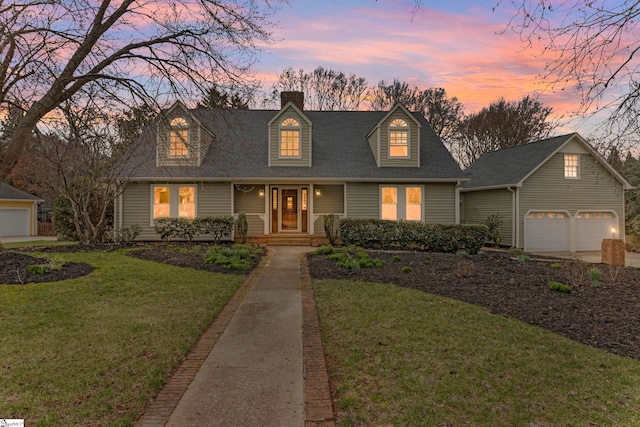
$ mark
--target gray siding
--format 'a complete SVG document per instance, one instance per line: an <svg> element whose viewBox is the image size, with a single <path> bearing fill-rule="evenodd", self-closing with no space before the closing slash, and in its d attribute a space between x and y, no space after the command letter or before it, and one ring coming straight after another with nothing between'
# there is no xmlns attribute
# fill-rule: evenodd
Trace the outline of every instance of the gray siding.
<svg viewBox="0 0 640 427"><path fill-rule="evenodd" d="M462 222L467 223L482 224L488 216L498 214L502 216L503 224L501 228L502 244L507 245L513 245L513 193L506 189L497 189L482 191L466 192L461 194L461 200L463 206L461 210Z"/></svg>
<svg viewBox="0 0 640 427"><path fill-rule="evenodd" d="M414 121L412 117L407 116L402 109L397 109L394 113L389 116L385 121L381 123L379 128L380 142L380 157L378 161L380 167L420 167L419 160L420 156L419 149L419 135L420 129ZM393 159L389 159L389 124L396 118L404 119L409 124L409 158Z"/></svg>
<svg viewBox="0 0 640 427"><path fill-rule="evenodd" d="M312 149L311 145L312 129L306 119L299 114L291 107L290 107L277 117L271 125L269 131L269 153L271 166L311 166L311 153ZM280 125L286 118L293 118L297 120L301 126L300 133L300 140L301 158L279 159L280 137Z"/></svg>
<svg viewBox="0 0 640 427"><path fill-rule="evenodd" d="M153 228L151 216L152 202L151 187L154 185L162 185L162 183L158 184L151 183L131 183L126 185L122 198L123 208L123 222L122 226L129 226L137 223L141 228L141 232L137 240L159 240L159 237ZM231 188L229 183L217 183L213 184L196 184L196 202L197 216L224 216L231 215ZM192 183L185 183L185 185L195 185ZM116 215L119 215L118 210L116 210ZM177 183L174 185L181 185Z"/></svg>
<svg viewBox="0 0 640 427"><path fill-rule="evenodd" d="M313 193L313 209L314 213L344 213L344 185L315 185ZM315 190L320 190L320 196L315 195Z"/></svg>
<svg viewBox="0 0 640 427"><path fill-rule="evenodd" d="M379 185L376 183L347 183L347 216L353 218L379 218Z"/></svg>
<svg viewBox="0 0 640 427"><path fill-rule="evenodd" d="M324 221L325 215L321 215L315 220L314 225L314 233L317 234L323 234L325 233L324 228ZM334 227L335 229L339 229L339 219L344 217L340 215L335 218Z"/></svg>
<svg viewBox="0 0 640 427"><path fill-rule="evenodd" d="M209 183L199 184L197 190L197 216L225 216L232 215L231 200L231 187L230 183L217 183L211 184Z"/></svg>
<svg viewBox="0 0 640 427"><path fill-rule="evenodd" d="M264 185L240 185L246 192L240 190L234 186L234 201L235 205L234 209L234 213L238 213L242 212L249 213L265 213L265 195L261 196L259 195L259 191L265 189Z"/></svg>
<svg viewBox="0 0 640 427"><path fill-rule="evenodd" d="M141 231L138 240L159 240L158 236L151 225L151 195L150 184L133 183L127 184L122 196L123 212L123 222L122 226L130 226L135 224L139 225Z"/></svg>
<svg viewBox="0 0 640 427"><path fill-rule="evenodd" d="M428 183L424 185L424 193L423 201L425 222L439 223L444 224L455 224L455 193L456 183Z"/></svg>
<svg viewBox="0 0 640 427"><path fill-rule="evenodd" d="M247 218L248 230L247 234L254 235L260 235L264 234L264 221L257 215L247 215L246 218Z"/></svg>
<svg viewBox="0 0 640 427"><path fill-rule="evenodd" d="M580 154L580 179L564 179L564 172L563 153L557 153L525 181L523 186L520 190L519 211L519 247L523 247L524 237L524 216L530 209L555 210L568 210L572 216L579 210L614 210L619 218L619 229L624 231L624 209L622 184L615 179L589 154Z"/></svg>

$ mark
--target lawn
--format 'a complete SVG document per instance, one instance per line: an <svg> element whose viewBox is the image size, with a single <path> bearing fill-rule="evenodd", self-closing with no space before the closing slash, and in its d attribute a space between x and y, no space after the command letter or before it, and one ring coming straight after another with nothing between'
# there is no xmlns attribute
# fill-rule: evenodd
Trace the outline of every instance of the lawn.
<svg viewBox="0 0 640 427"><path fill-rule="evenodd" d="M89 263L96 267L94 272L81 278L57 282L22 285L0 285L0 342L3 350L0 356L1 383L0 388L0 418L25 418L28 426L130 426L140 416L149 400L157 393L172 371L189 351L199 336L214 319L244 280L244 276L220 274L160 264L128 257L123 250L112 252L55 253L55 257L62 260Z"/></svg>
<svg viewBox="0 0 640 427"><path fill-rule="evenodd" d="M388 285L348 280L314 280L314 289L326 352L338 425L346 426L463 426L574 426L597 425L635 426L640 423L640 363L634 359L621 357L577 343L550 331L490 313L488 309L415 290Z"/></svg>

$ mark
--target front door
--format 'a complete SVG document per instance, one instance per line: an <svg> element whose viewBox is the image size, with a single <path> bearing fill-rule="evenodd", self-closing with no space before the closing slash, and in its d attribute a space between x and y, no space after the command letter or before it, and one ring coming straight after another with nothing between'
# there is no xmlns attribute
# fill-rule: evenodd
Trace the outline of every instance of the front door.
<svg viewBox="0 0 640 427"><path fill-rule="evenodd" d="M281 231L299 231L298 200L298 189L281 189Z"/></svg>

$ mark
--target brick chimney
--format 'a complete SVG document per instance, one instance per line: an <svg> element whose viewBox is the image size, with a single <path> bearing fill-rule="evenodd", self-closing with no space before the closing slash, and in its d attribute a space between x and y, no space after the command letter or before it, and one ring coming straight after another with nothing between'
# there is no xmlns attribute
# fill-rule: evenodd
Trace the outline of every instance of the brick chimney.
<svg viewBox="0 0 640 427"><path fill-rule="evenodd" d="M304 108L304 93L297 91L282 91L281 94L281 109L289 102L293 102L293 104L301 110L305 109Z"/></svg>

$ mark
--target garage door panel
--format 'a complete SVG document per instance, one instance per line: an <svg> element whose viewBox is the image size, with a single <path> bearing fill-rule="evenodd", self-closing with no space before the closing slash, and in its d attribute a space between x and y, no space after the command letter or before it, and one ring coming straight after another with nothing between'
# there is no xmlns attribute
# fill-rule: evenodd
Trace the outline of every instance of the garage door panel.
<svg viewBox="0 0 640 427"><path fill-rule="evenodd" d="M569 219L567 214L562 212L536 212L528 214L525 218L525 250L529 252L541 252L564 251L569 250Z"/></svg>
<svg viewBox="0 0 640 427"><path fill-rule="evenodd" d="M0 237L21 236L29 236L29 209L6 209L0 209Z"/></svg>
<svg viewBox="0 0 640 427"><path fill-rule="evenodd" d="M601 244L603 239L612 238L611 227L618 227L618 217L612 212L579 212L575 217L575 247L576 251L588 251L601 250Z"/></svg>

